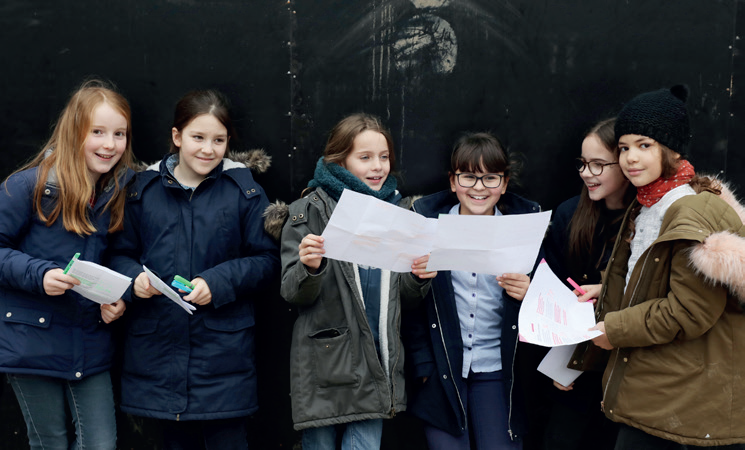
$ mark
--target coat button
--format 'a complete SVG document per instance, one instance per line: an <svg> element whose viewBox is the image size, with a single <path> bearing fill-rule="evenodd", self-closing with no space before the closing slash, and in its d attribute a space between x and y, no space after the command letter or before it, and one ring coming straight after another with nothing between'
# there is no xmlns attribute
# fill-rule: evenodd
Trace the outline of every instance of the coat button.
<svg viewBox="0 0 745 450"><path fill-rule="evenodd" d="M169 183L167 184L173 184L173 181L169 179L167 182Z"/></svg>
<svg viewBox="0 0 745 450"><path fill-rule="evenodd" d="M448 378L446 374L444 376L443 374L443 379L447 380L447 378Z"/></svg>
<svg viewBox="0 0 745 450"><path fill-rule="evenodd" d="M304 214L300 213L298 217L301 219L304 217Z"/></svg>
<svg viewBox="0 0 745 450"><path fill-rule="evenodd" d="M623 360L624 362L628 362L628 358L626 357L624 357Z"/></svg>
<svg viewBox="0 0 745 450"><path fill-rule="evenodd" d="M294 221L298 220L297 219L297 216L293 216L292 219Z"/></svg>
<svg viewBox="0 0 745 450"><path fill-rule="evenodd" d="M433 323L431 326L434 330L436 328L436 324Z"/></svg>
<svg viewBox="0 0 745 450"><path fill-rule="evenodd" d="M512 329L515 330L517 328L516 325L512 325Z"/></svg>
<svg viewBox="0 0 745 450"><path fill-rule="evenodd" d="M11 317L12 315L12 313L11 312L7 312L6 315L6 317Z"/></svg>
<svg viewBox="0 0 745 450"><path fill-rule="evenodd" d="M251 191L250 190L246 190L246 194L250 194Z"/></svg>
<svg viewBox="0 0 745 450"><path fill-rule="evenodd" d="M256 192L255 188L252 188L250 191L251 193L255 193Z"/></svg>
<svg viewBox="0 0 745 450"><path fill-rule="evenodd" d="M656 263L659 262L659 258L655 258L654 260Z"/></svg>
<svg viewBox="0 0 745 450"><path fill-rule="evenodd" d="M317 201L318 199L318 197L317 196L313 196L313 201Z"/></svg>
<svg viewBox="0 0 745 450"><path fill-rule="evenodd" d="M577 359L576 361L575 359L572 363L573 365L577 365L578 363Z"/></svg>
<svg viewBox="0 0 745 450"><path fill-rule="evenodd" d="M45 189L44 192L45 195L50 195L51 192L50 189Z"/></svg>
<svg viewBox="0 0 745 450"><path fill-rule="evenodd" d="M77 372L76 371L75 376L78 378L82 377L82 373L81 372Z"/></svg>
<svg viewBox="0 0 745 450"><path fill-rule="evenodd" d="M39 323L43 323L41 324L45 323L45 318L41 317L43 318L39 318Z"/></svg>

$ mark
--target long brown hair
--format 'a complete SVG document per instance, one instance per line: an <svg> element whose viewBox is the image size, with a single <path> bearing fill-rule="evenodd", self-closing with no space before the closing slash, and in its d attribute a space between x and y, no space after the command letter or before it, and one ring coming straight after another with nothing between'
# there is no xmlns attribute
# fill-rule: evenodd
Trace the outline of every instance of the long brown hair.
<svg viewBox="0 0 745 450"><path fill-rule="evenodd" d="M33 197L33 207L40 220L50 227L61 215L64 228L81 236L89 235L97 231L90 219L88 210L89 202L96 192L97 187L102 188L113 182L113 195L104 207L104 211L110 209L111 215L108 231L112 232L122 228L125 197L124 187L120 182L119 174L131 167L133 162L133 156L131 144L131 111L128 102L108 84L98 80L87 80L73 94L57 120L50 138L32 160L13 174L34 167L38 167L37 179ZM84 145L89 134L93 115L96 108L105 102L126 119L127 125L126 135L127 141L125 150L117 164L107 173L102 175L96 184L90 179L84 153ZM52 209L45 211L42 207L42 200L50 172L54 170L58 191L58 197Z"/></svg>
<svg viewBox="0 0 745 450"><path fill-rule="evenodd" d="M593 243L594 233L601 214L602 208L601 202L593 201L589 196L587 186L583 185L578 205L569 223L568 258L573 264L578 265L587 258L588 252L595 245L606 245L609 243ZM616 118L609 118L598 123L586 133L585 138L595 135L606 149L613 154L617 162L618 158L618 148L614 130ZM636 189L629 183L623 198L624 209L632 202L636 194ZM599 265L601 261L595 261L595 268ZM601 258L604 252L600 252ZM616 220L621 220L621 216Z"/></svg>

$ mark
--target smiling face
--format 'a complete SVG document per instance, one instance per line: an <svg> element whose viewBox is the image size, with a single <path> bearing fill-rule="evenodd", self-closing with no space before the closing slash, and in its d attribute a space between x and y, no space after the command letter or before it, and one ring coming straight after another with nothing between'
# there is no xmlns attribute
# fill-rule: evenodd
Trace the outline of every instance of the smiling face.
<svg viewBox="0 0 745 450"><path fill-rule="evenodd" d="M619 164L604 165L601 175L593 175L587 166L579 174L587 188L590 199L594 201L605 201L607 209L620 209L624 207L623 199L629 182L624 176ZM589 134L582 143L582 160L588 163L593 162L604 164L616 162L614 154L604 146L596 134Z"/></svg>
<svg viewBox="0 0 745 450"><path fill-rule="evenodd" d="M481 177L489 174L481 168L477 171L473 172L458 171L450 176L451 191L455 193L460 203L460 209L459 211L461 215L494 215L497 202L506 191L509 180L509 177L503 177L500 185L496 188L486 188L483 183L483 180L477 180L473 187L464 187L460 185L457 175L463 173L472 174L477 177ZM497 175L504 175L504 172L490 174ZM461 177L462 183L464 177Z"/></svg>
<svg viewBox="0 0 745 450"><path fill-rule="evenodd" d="M623 171L626 176L634 186L639 187L646 186L661 177L663 171L662 162L662 150L659 143L653 139L645 136L630 134L621 136L619 140L619 163Z"/></svg>
<svg viewBox="0 0 745 450"><path fill-rule="evenodd" d="M110 105L104 101L93 110L91 121L90 130L85 140L83 147L88 172L93 182L97 182L101 175L108 173L119 161L127 146L127 119Z"/></svg>
<svg viewBox="0 0 745 450"><path fill-rule="evenodd" d="M376 131L366 130L356 136L353 142L352 149L340 165L354 175L374 191L379 191L385 182L390 171L390 153L387 142L383 134Z"/></svg>
<svg viewBox="0 0 745 450"><path fill-rule="evenodd" d="M195 187L213 170L217 167L224 157L228 143L228 133L226 127L214 116L210 114L202 114L193 119L180 132L175 126L172 130L172 139L175 146L179 148L179 163L175 168L174 173L179 182L186 186Z"/></svg>

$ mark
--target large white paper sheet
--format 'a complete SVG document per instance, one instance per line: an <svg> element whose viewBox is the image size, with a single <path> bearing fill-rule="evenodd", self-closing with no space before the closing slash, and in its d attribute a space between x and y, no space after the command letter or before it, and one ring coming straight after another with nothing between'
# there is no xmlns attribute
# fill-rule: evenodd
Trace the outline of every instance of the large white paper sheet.
<svg viewBox="0 0 745 450"><path fill-rule="evenodd" d="M537 213L500 216L482 216L442 215L438 220L437 233L427 267L428 270L457 270L496 275L507 273L531 273L551 216L550 212Z"/></svg>
<svg viewBox="0 0 745 450"><path fill-rule="evenodd" d="M551 347L579 343L601 335L601 331L587 331L595 325L595 320L593 304L589 302L582 303L577 301L577 296L562 283L551 270L547 263L542 262L538 267L521 306L518 320L519 334L522 340L542 346Z"/></svg>
<svg viewBox="0 0 745 450"><path fill-rule="evenodd" d="M325 257L398 272L410 272L412 261L429 253L432 247L437 220L427 218L389 203L381 201L371 196L358 193L345 189L322 235L324 241Z"/></svg>
<svg viewBox="0 0 745 450"><path fill-rule="evenodd" d="M554 346L546 355L538 366L537 370L546 375L553 380L566 387L570 386L582 373L581 371L569 368L567 366L572 355L577 345Z"/></svg>
<svg viewBox="0 0 745 450"><path fill-rule="evenodd" d="M131 278L125 276L108 268L95 263L74 258L67 269L67 274L79 280L81 284L73 287L72 290L93 301L100 304L111 304L117 301L124 293L131 283Z"/></svg>
<svg viewBox="0 0 745 450"><path fill-rule="evenodd" d="M145 266L142 266L150 281L151 285L182 308L192 316L192 311L196 310L196 307L185 301L170 287Z"/></svg>
<svg viewBox="0 0 745 450"><path fill-rule="evenodd" d="M367 195L345 189L323 233L325 257L400 272L410 272L412 262L419 257L430 254L427 270L459 270L496 275L504 273L529 273L532 269L550 218L550 212L531 214L503 216L472 216L444 215L437 219L430 219Z"/></svg>

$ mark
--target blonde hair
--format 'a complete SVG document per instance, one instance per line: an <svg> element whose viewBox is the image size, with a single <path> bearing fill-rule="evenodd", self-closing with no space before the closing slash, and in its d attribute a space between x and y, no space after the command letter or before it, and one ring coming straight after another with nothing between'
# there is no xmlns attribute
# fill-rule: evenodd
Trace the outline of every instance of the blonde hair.
<svg viewBox="0 0 745 450"><path fill-rule="evenodd" d="M40 220L51 226L61 215L64 228L81 236L89 235L97 231L90 219L88 211L89 202L96 192L96 184L90 180L84 152L84 145L90 131L93 113L99 105L106 103L125 118L127 124L126 137L127 141L124 153L113 169L100 177L97 183L100 189L113 181L114 193L103 209L112 211L108 231L110 232L122 229L125 194L118 175L132 166L133 158L131 143L131 111L127 100L111 87L99 80L90 80L85 82L73 94L60 115L50 138L32 160L16 172L30 168L38 167L37 179L33 197L33 207ZM42 201L49 173L54 169L58 190L58 198L51 210L42 208Z"/></svg>

